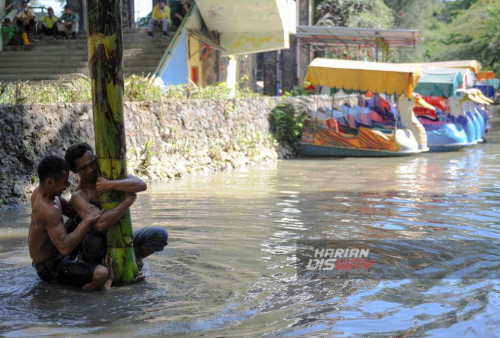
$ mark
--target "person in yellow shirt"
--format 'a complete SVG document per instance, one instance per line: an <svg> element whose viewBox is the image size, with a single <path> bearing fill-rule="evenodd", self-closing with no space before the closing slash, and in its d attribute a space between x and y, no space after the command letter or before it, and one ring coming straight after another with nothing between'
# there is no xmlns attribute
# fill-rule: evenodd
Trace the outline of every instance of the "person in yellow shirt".
<svg viewBox="0 0 500 338"><path fill-rule="evenodd" d="M163 37L169 37L168 31L168 27L170 23L170 8L167 6L165 6L165 0L159 0L157 4L154 8L152 14L149 24L147 36L151 39L153 35L153 31L155 24L161 25L163 30Z"/></svg>
<svg viewBox="0 0 500 338"><path fill-rule="evenodd" d="M53 10L50 6L47 10L48 14L38 21L38 29L37 31L39 35L42 33L52 36L56 37L58 34L57 24L58 17L55 16Z"/></svg>

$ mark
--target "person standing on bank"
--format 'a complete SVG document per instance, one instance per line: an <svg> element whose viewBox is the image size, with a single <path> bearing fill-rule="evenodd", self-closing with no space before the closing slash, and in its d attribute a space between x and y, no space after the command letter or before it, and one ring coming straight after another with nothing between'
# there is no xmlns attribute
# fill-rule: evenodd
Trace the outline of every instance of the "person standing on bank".
<svg viewBox="0 0 500 338"><path fill-rule="evenodd" d="M146 183L133 175L121 180L109 180L102 177L97 178L97 159L91 146L85 142L70 146L66 151L65 158L70 165L72 171L78 175L80 182L69 202L81 218L86 216L88 208L98 208L98 194L114 190L127 193L125 199L115 207L105 211L82 242L81 253L84 261L99 262L104 258L106 250L105 231L119 221L134 202L136 198L136 193L147 190ZM133 245L137 266L141 269L143 265L143 259L155 252L162 251L168 243L168 234L165 229L158 227L145 227L133 233Z"/></svg>
<svg viewBox="0 0 500 338"><path fill-rule="evenodd" d="M157 4L153 9L152 16L149 22L147 37L152 38L153 36L153 32L155 24L162 26L163 33L163 37L168 37L169 35L168 31L168 27L170 23L170 10L169 6L165 6L165 0L159 0Z"/></svg>
<svg viewBox="0 0 500 338"><path fill-rule="evenodd" d="M68 255L79 245L87 231L98 221L102 214L100 210L93 208L88 208L82 221L78 224L73 232L67 233L62 220L63 215L70 217L74 217L74 211L70 207L68 203L61 195L68 185L69 165L64 159L56 156L48 156L43 158L38 167L39 185L34 191L31 197L32 212L28 238L28 244L33 266L36 270L39 277L45 281L55 281L80 287L87 291L93 291L103 287L109 290L113 276L112 271L102 265L90 264L77 260L70 259Z"/></svg>

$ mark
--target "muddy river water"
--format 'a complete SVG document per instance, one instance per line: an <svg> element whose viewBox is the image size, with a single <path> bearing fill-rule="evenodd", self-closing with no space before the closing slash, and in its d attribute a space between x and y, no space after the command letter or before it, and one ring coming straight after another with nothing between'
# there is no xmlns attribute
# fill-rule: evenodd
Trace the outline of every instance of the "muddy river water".
<svg viewBox="0 0 500 338"><path fill-rule="evenodd" d="M500 239L500 144L477 145L456 153L431 153L402 158L354 159L304 159L281 161L245 169L184 178L150 185L146 192L141 193L132 209L133 228L151 225L164 227L169 231L170 239L167 249L146 259L146 282L90 294L68 287L40 282L30 263L27 242L30 207L26 206L0 212L0 336L34 336L45 335L86 336L90 334L112 336L172 335L245 336L346 336L403 334L441 336L492 336L500 333L500 253L495 248ZM437 278L420 277L375 279L371 278L335 279L297 273L297 241L306 239L413 240L415 252L429 250L428 240L443 255L449 254L449 265L456 259L464 259L464 264L455 264L449 273ZM459 241L475 244L477 256L471 263L452 248Z"/></svg>

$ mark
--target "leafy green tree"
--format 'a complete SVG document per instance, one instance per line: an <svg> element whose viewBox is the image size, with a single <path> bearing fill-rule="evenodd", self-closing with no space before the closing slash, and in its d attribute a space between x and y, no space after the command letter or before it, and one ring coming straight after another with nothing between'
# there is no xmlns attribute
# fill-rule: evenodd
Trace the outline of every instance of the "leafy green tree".
<svg viewBox="0 0 500 338"><path fill-rule="evenodd" d="M384 0L384 2L392 11L394 18L394 28L426 30L436 19L437 14L442 11L443 5L442 1L434 0L421 0L417 1L411 0Z"/></svg>
<svg viewBox="0 0 500 338"><path fill-rule="evenodd" d="M456 1L447 2L443 9L438 17L443 22L449 23L458 16L465 10L469 9L473 4L477 2L477 0L454 0Z"/></svg>
<svg viewBox="0 0 500 338"><path fill-rule="evenodd" d="M426 44L428 54L432 59L441 60L464 59L478 59L484 67L500 73L500 1L494 0L477 0L467 9L459 9L450 23L442 26L436 26L435 33L439 34L439 38L435 41Z"/></svg>
<svg viewBox="0 0 500 338"><path fill-rule="evenodd" d="M391 28L393 24L393 18L392 11L386 6L382 0L324 0L316 6L315 17L316 25L325 26L359 27L370 28Z"/></svg>
<svg viewBox="0 0 500 338"><path fill-rule="evenodd" d="M433 43L439 40L439 33L437 27L446 25L437 18L442 11L444 6L443 2L439 0L421 0L417 1L411 0L384 0L384 3L393 11L394 21L394 28L405 29L415 29L419 31L419 39L414 50L406 50L395 51L392 55L395 61L400 62L420 62L427 61L431 59L429 55L430 50L434 48Z"/></svg>

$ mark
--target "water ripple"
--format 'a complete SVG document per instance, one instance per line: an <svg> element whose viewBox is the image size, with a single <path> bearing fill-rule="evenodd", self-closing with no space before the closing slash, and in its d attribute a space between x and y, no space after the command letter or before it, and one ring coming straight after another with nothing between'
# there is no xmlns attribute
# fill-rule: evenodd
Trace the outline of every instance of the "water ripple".
<svg viewBox="0 0 500 338"><path fill-rule="evenodd" d="M349 336L366 335L451 336L456 335L495 336L500 326L500 283L494 277L500 270L500 258L495 244L500 238L500 179L499 144L486 144L455 153L427 154L408 158L295 160L279 162L275 165L204 176L194 176L151 185L145 193L140 194L131 211L135 228L152 225L169 229L170 241L167 249L146 259L144 283L112 289L109 293L85 294L76 289L40 282L30 264L26 241L30 209L26 206L0 213L0 264L3 268L0 277L0 333L5 336L58 335L83 336L93 334L117 336L174 335L243 336ZM297 239L353 239L405 243L416 252L447 256L448 260L437 265L421 267L414 272L424 277L390 280L360 279L331 279L298 274ZM474 255L462 256L453 243L484 242ZM405 260L394 256L395 265L405 266ZM441 274L440 278L424 278L429 273Z"/></svg>

